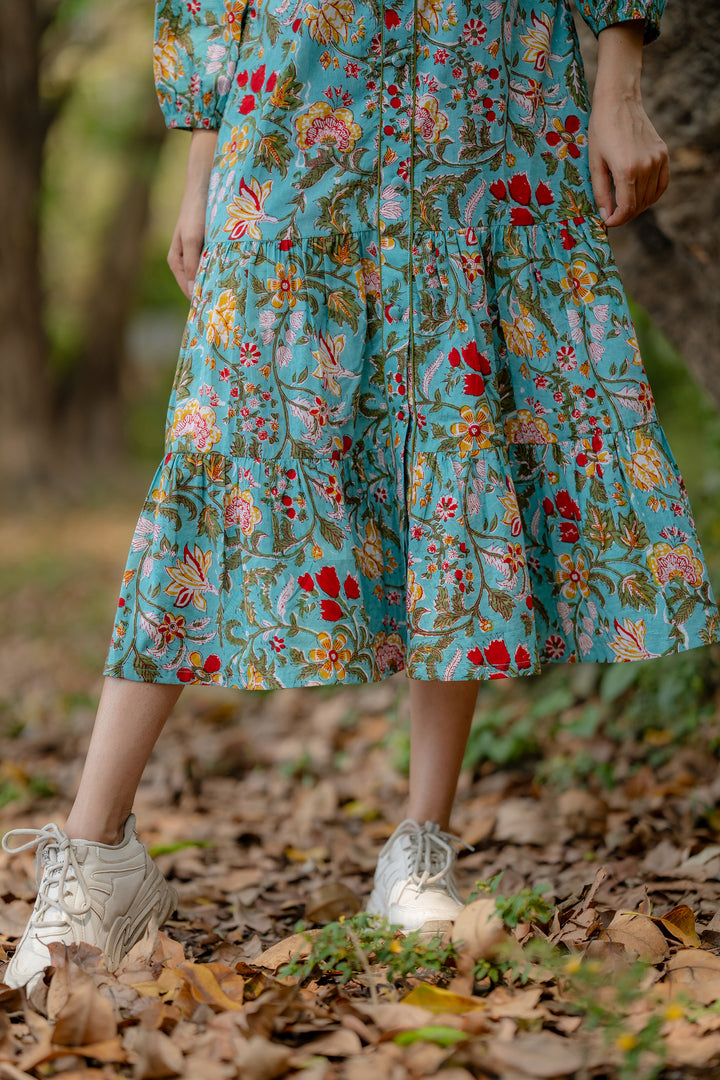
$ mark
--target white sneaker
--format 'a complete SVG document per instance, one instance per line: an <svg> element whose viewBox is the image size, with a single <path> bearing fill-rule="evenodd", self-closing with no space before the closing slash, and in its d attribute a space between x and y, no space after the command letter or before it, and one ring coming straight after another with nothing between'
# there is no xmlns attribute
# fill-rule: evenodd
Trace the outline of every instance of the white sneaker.
<svg viewBox="0 0 720 1080"><path fill-rule="evenodd" d="M457 853L454 844L461 844L473 850L458 837L442 831L437 823L426 821L424 825L412 819L406 819L397 827L380 852L374 878L374 887L365 909L367 913L385 916L391 922L411 931L419 929L426 923L454 921L464 904L458 892L454 869Z"/></svg>
<svg viewBox="0 0 720 1080"><path fill-rule="evenodd" d="M122 958L144 932L155 908L160 926L169 916L177 905L177 893L166 881L135 833L135 816L130 814L125 824L123 840L117 846L71 838L53 822L40 829L13 829L2 838L2 849L11 853L37 848L36 859L37 899L27 926L3 977L5 985L15 988L26 986L29 992L42 978L43 971L50 965L49 942L85 942L101 948L109 971L115 971ZM31 837L26 843L12 848L7 842L12 837Z"/></svg>

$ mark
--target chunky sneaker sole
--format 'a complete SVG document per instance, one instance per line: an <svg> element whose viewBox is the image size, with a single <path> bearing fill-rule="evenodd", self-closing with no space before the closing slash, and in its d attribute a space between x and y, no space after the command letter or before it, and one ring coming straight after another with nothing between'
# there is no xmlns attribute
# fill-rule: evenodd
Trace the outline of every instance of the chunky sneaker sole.
<svg viewBox="0 0 720 1080"><path fill-rule="evenodd" d="M117 846L70 838L53 822L40 829L13 829L3 837L2 847L10 853L37 848L36 871L38 894L31 917L3 977L5 985L15 988L26 986L30 993L50 964L49 944L56 941L68 944L84 942L100 948L109 971L116 970L123 957L145 932L154 911L159 925L164 923L177 905L177 892L166 881L135 833L135 818L131 813L125 824L123 839ZM14 849L7 841L11 838L31 838Z"/></svg>
<svg viewBox="0 0 720 1080"><path fill-rule="evenodd" d="M423 825L412 819L406 819L396 829L379 854L372 892L365 906L366 913L382 916L407 931L420 931L423 938L449 929L464 905L459 893L454 872L456 853L455 845L464 843L459 837L441 830L437 824L429 821Z"/></svg>

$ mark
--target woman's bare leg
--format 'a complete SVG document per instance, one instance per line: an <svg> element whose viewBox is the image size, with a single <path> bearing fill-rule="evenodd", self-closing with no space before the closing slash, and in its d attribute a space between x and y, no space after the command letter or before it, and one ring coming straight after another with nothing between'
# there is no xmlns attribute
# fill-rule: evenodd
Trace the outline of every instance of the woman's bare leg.
<svg viewBox="0 0 720 1080"><path fill-rule="evenodd" d="M411 738L409 816L422 824L427 820L437 822L443 830L447 830L462 762L473 716L479 685L478 681L430 682L410 679Z"/></svg>
<svg viewBox="0 0 720 1080"><path fill-rule="evenodd" d="M122 839L122 828L132 807L137 787L153 747L183 687L109 678L105 680L77 795L64 829L71 838L114 844Z"/></svg>

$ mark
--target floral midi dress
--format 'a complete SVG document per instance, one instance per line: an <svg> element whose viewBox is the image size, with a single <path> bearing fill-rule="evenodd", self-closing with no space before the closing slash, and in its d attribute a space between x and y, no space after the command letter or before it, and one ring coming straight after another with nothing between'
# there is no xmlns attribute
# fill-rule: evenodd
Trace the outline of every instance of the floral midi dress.
<svg viewBox="0 0 720 1080"><path fill-rule="evenodd" d="M627 661L658 656L718 640L719 618L682 479L657 418L625 297L590 186L587 146L588 96L571 10L559 0L157 0L154 60L159 101L169 127L218 129L203 249L169 406L166 449L134 534L106 669L111 676L163 683L211 683L255 689L374 681L401 670L422 681L500 678L534 673L547 661ZM644 17L646 42L657 36L664 0L582 0L579 10L595 32L620 21Z"/></svg>

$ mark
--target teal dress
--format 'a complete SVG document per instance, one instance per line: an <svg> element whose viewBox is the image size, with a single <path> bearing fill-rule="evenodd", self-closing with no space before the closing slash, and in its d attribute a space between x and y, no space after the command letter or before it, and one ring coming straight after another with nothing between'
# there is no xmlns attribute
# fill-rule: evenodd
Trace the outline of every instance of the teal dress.
<svg viewBox="0 0 720 1080"><path fill-rule="evenodd" d="M590 186L587 145L588 95L574 25L565 0L316 0L158 0L156 11L155 72L159 100L169 127L218 129L202 254L168 410L166 454L152 482L133 539L105 673L126 679L264 688L370 682L404 669L417 680L465 680L529 675L550 661L627 661L664 655L717 640L720 621L682 480L657 418L625 296ZM580 11L595 31L629 18L644 18L647 42L657 36L663 0L585 0Z"/></svg>

